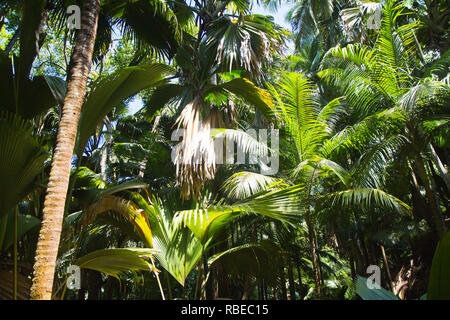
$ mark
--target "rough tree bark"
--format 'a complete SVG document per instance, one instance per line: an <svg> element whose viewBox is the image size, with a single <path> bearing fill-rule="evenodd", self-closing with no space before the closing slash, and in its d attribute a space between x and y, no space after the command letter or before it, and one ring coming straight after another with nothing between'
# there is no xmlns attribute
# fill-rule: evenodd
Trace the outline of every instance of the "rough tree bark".
<svg viewBox="0 0 450 320"><path fill-rule="evenodd" d="M84 0L81 16L81 29L78 30L69 69L67 92L62 110L62 116L59 126L56 145L52 162L48 186L44 204L42 225L37 246L34 268L34 274L30 297L34 299L51 300L55 267L60 239L66 197L70 175L72 156L77 133L78 123L90 69L97 27L98 17L100 6L100 0Z"/></svg>

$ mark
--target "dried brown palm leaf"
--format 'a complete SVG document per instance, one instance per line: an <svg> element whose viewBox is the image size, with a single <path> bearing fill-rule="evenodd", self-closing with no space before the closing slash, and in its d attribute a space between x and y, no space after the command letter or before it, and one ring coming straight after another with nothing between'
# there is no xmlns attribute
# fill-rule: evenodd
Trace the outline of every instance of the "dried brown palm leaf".
<svg viewBox="0 0 450 320"><path fill-rule="evenodd" d="M210 111L207 117L203 121L202 114L208 107L202 98L197 97L185 107L177 120L178 129L184 129L183 136L183 140L176 146L174 162L176 166L177 179L177 183L181 188L181 199L187 199L191 197L199 198L202 187L206 181L214 178L217 163L214 145L215 143L210 130L214 128L219 128L224 126L223 117L217 110Z"/></svg>

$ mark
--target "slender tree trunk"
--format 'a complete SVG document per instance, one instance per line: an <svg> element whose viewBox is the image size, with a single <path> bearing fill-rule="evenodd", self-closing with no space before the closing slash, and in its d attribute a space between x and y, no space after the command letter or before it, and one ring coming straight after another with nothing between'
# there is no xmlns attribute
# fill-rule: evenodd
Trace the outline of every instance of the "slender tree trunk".
<svg viewBox="0 0 450 320"><path fill-rule="evenodd" d="M17 267L18 257L18 247L17 249L18 241L18 205L16 205L14 209L14 269L13 290L13 300L17 300L17 277L18 271Z"/></svg>
<svg viewBox="0 0 450 320"><path fill-rule="evenodd" d="M366 273L367 263L366 263L362 253L360 249L359 250L358 240L355 239L355 245L353 249L355 261L355 266L356 274L361 275L365 275Z"/></svg>
<svg viewBox="0 0 450 320"><path fill-rule="evenodd" d="M167 280L168 295L168 299L171 300L173 299L172 289L171 278L169 273L167 272L165 272L166 282Z"/></svg>
<svg viewBox="0 0 450 320"><path fill-rule="evenodd" d="M100 170L101 172L102 179L107 182L107 165L109 157L109 152L113 144L113 140L112 133L113 129L111 123L108 118L107 120L106 118L105 125L107 130L107 134L105 134L105 143L101 152ZM143 171L141 176L141 172L139 172L139 176L144 177L143 176ZM144 167L145 169L145 164Z"/></svg>
<svg viewBox="0 0 450 320"><path fill-rule="evenodd" d="M268 289L266 281L263 280L263 290L264 300L268 300Z"/></svg>
<svg viewBox="0 0 450 320"><path fill-rule="evenodd" d="M295 291L295 283L294 278L292 265L292 261L288 255L287 254L286 260L287 258L287 265L289 284L289 288L290 300L296 300Z"/></svg>
<svg viewBox="0 0 450 320"><path fill-rule="evenodd" d="M349 259L351 274L352 279L355 279L356 277L355 263L354 262L353 254L350 250L350 255Z"/></svg>
<svg viewBox="0 0 450 320"><path fill-rule="evenodd" d="M302 299L303 299L303 285L302 281L301 268L298 262L296 265L296 266L298 277L298 286L299 298Z"/></svg>
<svg viewBox="0 0 450 320"><path fill-rule="evenodd" d="M287 293L286 284L286 280L284 266L284 260L282 263L281 274L280 272L281 278L281 299L284 300L288 300Z"/></svg>
<svg viewBox="0 0 450 320"><path fill-rule="evenodd" d="M217 272L217 286L215 298L227 298L231 297L229 287L229 283L227 274L225 274L223 265L220 260L216 268ZM217 247L219 252L225 252L228 248L228 244L226 240L226 233L221 233L219 240L220 241ZM234 233L233 224L228 231L231 233L231 241L233 241L233 235Z"/></svg>
<svg viewBox="0 0 450 320"><path fill-rule="evenodd" d="M314 274L315 283L317 292L320 297L321 293L321 287L319 270L317 254L314 238L315 238L315 233L311 222L309 217L308 216L305 220L307 225L308 231L308 237L310 250L312 258L312 262Z"/></svg>
<svg viewBox="0 0 450 320"><path fill-rule="evenodd" d="M316 238L315 233L313 222L311 216L310 208L311 200L311 192L314 181L315 172L317 168L315 167L310 179L310 183L309 183L307 196L308 198L307 204L308 208L307 213L305 217L305 221L307 225L308 233L308 237L310 248L312 259L312 264L314 273L316 290L319 297L321 296L321 286L319 266L319 261L315 239Z"/></svg>
<svg viewBox="0 0 450 320"><path fill-rule="evenodd" d="M386 271L388 278L389 286L391 290L392 292L393 290L393 283L388 262L386 255L384 246L380 244L380 246Z"/></svg>
<svg viewBox="0 0 450 320"><path fill-rule="evenodd" d="M205 299L207 300L211 300L214 298L213 293L213 284L212 271L209 275L209 279L208 277L208 273L210 272L208 265L208 257L206 251L203 255L203 269L204 281Z"/></svg>
<svg viewBox="0 0 450 320"><path fill-rule="evenodd" d="M319 253L318 254L319 248L317 237L317 233L316 232L314 238L316 254L318 265L319 272L321 284L323 287L324 283L324 278L322 269L322 265Z"/></svg>
<svg viewBox="0 0 450 320"><path fill-rule="evenodd" d="M59 126L56 146L52 163L46 197L44 202L43 219L36 252L33 283L30 295L31 299L41 299L50 300L53 286L54 274L63 220L64 208L69 181L72 157L77 131L78 123L90 69L93 50L97 28L98 17L100 6L100 0L85 0L82 11L81 22L81 30L78 30L76 41L74 47L68 79L68 87L62 111L62 116Z"/></svg>
<svg viewBox="0 0 450 320"><path fill-rule="evenodd" d="M251 291L253 288L252 284L251 283L251 279L249 275L247 274L244 275L245 280L244 281L243 294L241 300L249 300L251 292Z"/></svg>
<svg viewBox="0 0 450 320"><path fill-rule="evenodd" d="M418 223L424 218L428 224L430 228L434 228L434 223L429 214L427 214L428 208L426 202L424 198L420 192L420 188L416 174L410 160L408 160L408 165L410 170L411 176L411 183L410 190L413 210L412 211L414 218L416 223Z"/></svg>
<svg viewBox="0 0 450 320"><path fill-rule="evenodd" d="M360 246L362 251L364 262L364 268L367 268L370 264L369 252L366 246L364 234L362 228L362 223L360 219L358 214L354 211L353 210L354 219L355 217L355 222L356 234L360 243Z"/></svg>

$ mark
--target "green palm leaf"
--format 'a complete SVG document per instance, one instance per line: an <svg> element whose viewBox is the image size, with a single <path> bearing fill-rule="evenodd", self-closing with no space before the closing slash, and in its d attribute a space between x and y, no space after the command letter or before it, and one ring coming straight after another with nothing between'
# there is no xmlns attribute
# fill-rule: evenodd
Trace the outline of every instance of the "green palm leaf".
<svg viewBox="0 0 450 320"><path fill-rule="evenodd" d="M214 205L204 209L185 210L177 212L174 218L175 223L179 226L186 226L190 229L203 245L207 245L213 238L217 232L236 218L244 214L255 214L264 216L289 223L295 222L299 217L299 207L298 194L302 187L296 185L278 190L274 190L266 192L260 192L248 198L230 205Z"/></svg>
<svg viewBox="0 0 450 320"><path fill-rule="evenodd" d="M393 294L393 293L382 288L376 289L370 289L367 285L367 279L363 277L359 276L358 276L355 282L355 289L357 294L364 300L399 300L399 298Z"/></svg>
<svg viewBox="0 0 450 320"><path fill-rule="evenodd" d="M319 197L319 200L323 201L320 207L347 209L353 210L356 208L363 210L369 210L375 208L386 209L393 212L404 213L409 213L411 209L407 204L395 197L379 189L361 188L357 189L352 189L330 193L326 195Z"/></svg>
<svg viewBox="0 0 450 320"><path fill-rule="evenodd" d="M427 293L427 299L432 300L446 300L450 299L450 232L447 232L440 241L437 246L434 255L431 268Z"/></svg>
<svg viewBox="0 0 450 320"><path fill-rule="evenodd" d="M12 246L14 242L14 212L10 211L9 215L0 218L0 252L4 252ZM40 225L41 221L37 218L30 215L18 214L17 237L19 241L26 233Z"/></svg>
<svg viewBox="0 0 450 320"><path fill-rule="evenodd" d="M252 105L262 112L266 117L270 119L273 113L273 102L270 94L266 90L259 88L252 82L246 78L237 78L227 82L213 87L207 90L205 94L212 93L221 93L221 92L233 94L241 98L248 103Z"/></svg>
<svg viewBox="0 0 450 320"><path fill-rule="evenodd" d="M120 275L130 271L153 271L153 267L151 262L149 262L157 252L157 250L145 248L116 248L112 249L103 249L92 252L76 260L74 264L82 268L94 270L105 273L118 279Z"/></svg>
<svg viewBox="0 0 450 320"><path fill-rule="evenodd" d="M234 174L225 181L222 188L231 199L244 199L253 195L254 194L267 189L271 185L281 180L281 179L276 178L253 172L242 171Z"/></svg>
<svg viewBox="0 0 450 320"><path fill-rule="evenodd" d="M30 124L17 115L13 115L6 113L0 113L0 217L7 214L10 209L23 199L26 195L32 191L35 186L35 181L37 176L43 169L48 155L40 143L37 137L32 134Z"/></svg>
<svg viewBox="0 0 450 320"><path fill-rule="evenodd" d="M154 249L160 252L155 256L161 264L180 284L184 286L186 278L200 259L203 250L200 242L188 228L179 228L170 210L167 209L165 203L154 195L145 200L140 194L135 193L133 199L134 203L144 210L147 215L152 231Z"/></svg>
<svg viewBox="0 0 450 320"><path fill-rule="evenodd" d="M148 87L154 86L166 79L173 73L173 69L163 64L154 63L146 65L125 68L102 80L97 84L87 98L84 104L79 123L77 143L75 149L76 152L80 157L89 138L94 132L106 115L124 100L129 97Z"/></svg>
<svg viewBox="0 0 450 320"><path fill-rule="evenodd" d="M271 52L276 52L280 53L281 48L284 42L285 33L278 27L273 22L271 17L259 15L243 15L240 20L225 16L216 19L208 25L206 43L209 49L214 52L217 65L222 66L221 71L231 71L237 69L243 69L252 73L253 76L257 77L261 76L262 68L269 61Z"/></svg>
<svg viewBox="0 0 450 320"><path fill-rule="evenodd" d="M84 211L83 218L83 225L85 226L90 224L93 222L97 215L107 212L112 211L116 212L123 216L126 220L134 226L137 233L147 246L151 248L153 247L153 243L152 232L146 215L144 211L138 207L131 201L118 197L110 195L104 195L100 201L91 205Z"/></svg>

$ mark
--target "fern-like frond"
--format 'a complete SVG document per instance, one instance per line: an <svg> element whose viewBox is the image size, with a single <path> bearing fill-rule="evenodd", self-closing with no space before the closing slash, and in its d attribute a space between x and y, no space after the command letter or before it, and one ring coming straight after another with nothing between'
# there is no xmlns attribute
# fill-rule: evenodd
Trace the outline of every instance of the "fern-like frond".
<svg viewBox="0 0 450 320"><path fill-rule="evenodd" d="M244 199L252 195L268 188L273 184L280 181L281 179L272 177L257 173L253 172L242 171L234 174L226 180L222 187L228 197L232 199Z"/></svg>

